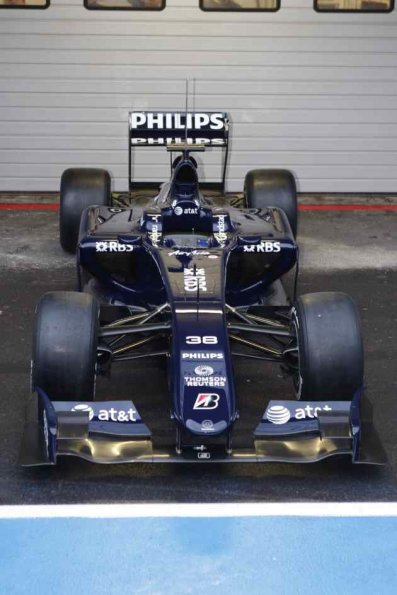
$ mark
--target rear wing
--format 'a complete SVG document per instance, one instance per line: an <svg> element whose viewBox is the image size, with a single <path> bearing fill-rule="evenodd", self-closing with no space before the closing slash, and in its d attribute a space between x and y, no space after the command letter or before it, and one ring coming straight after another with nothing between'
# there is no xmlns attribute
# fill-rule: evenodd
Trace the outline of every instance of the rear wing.
<svg viewBox="0 0 397 595"><path fill-rule="evenodd" d="M129 113L129 187L130 191L138 187L149 187L155 185L153 181L133 182L133 165L132 150L142 147L168 147L171 151L171 165L172 163L172 145L187 144L194 152L195 146L199 147L220 148L223 152L222 175L220 182L202 184L201 186L209 186L224 192L229 143L229 118L227 112L162 112L134 111Z"/></svg>

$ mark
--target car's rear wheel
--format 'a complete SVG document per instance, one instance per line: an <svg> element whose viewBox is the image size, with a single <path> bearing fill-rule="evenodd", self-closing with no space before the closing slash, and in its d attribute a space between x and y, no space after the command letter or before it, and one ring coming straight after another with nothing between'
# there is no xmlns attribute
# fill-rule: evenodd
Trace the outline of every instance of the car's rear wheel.
<svg viewBox="0 0 397 595"><path fill-rule="evenodd" d="M52 400L78 401L83 400L93 400L95 392L95 374L99 321L99 304L91 295L75 292L49 292L42 297L37 307L33 341L32 368L32 388L41 387Z"/></svg>
<svg viewBox="0 0 397 595"><path fill-rule="evenodd" d="M361 326L356 306L348 295L335 292L322 292L307 294L299 297L292 311L292 322L297 338L298 368L294 378L294 382L297 398L304 400L351 400L356 392L363 384L364 362Z"/></svg>
<svg viewBox="0 0 397 595"><path fill-rule="evenodd" d="M92 205L97 205L102 206L111 204L111 184L109 172L103 169L85 168L72 168L64 171L61 178L60 199L60 242L63 249L73 254L76 250L78 239L81 215L86 208Z"/></svg>
<svg viewBox="0 0 397 595"><path fill-rule="evenodd" d="M252 208L263 209L269 207L276 207L284 211L287 217L294 236L296 236L298 223L297 197L296 184L293 174L289 170L275 169L256 169L248 172L245 177L244 190L247 207Z"/></svg>

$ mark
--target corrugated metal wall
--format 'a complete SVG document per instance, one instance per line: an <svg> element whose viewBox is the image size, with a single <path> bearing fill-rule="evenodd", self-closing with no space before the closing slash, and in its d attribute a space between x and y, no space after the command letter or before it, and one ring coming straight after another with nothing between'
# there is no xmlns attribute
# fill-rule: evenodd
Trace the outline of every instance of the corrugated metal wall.
<svg viewBox="0 0 397 595"><path fill-rule="evenodd" d="M241 189L244 173L251 167L288 167L297 175L300 191L333 192L395 192L397 188L397 10L389 14L318 14L312 9L312 0L283 0L279 13L211 13L199 11L198 0L169 0L163 12L113 12L87 11L80 0L53 0L49 10L0 10L0 190L56 190L62 170L72 165L108 167L115 178L115 190L127 189L127 114L130 109L184 109L185 78L194 79L196 109L230 111L233 125L231 162L228 173L228 190ZM142 178L153 177L153 157L161 167L154 173L160 181L167 173L165 151L160 149L142 154L138 164ZM207 154L207 179L218 173L213 154Z"/></svg>

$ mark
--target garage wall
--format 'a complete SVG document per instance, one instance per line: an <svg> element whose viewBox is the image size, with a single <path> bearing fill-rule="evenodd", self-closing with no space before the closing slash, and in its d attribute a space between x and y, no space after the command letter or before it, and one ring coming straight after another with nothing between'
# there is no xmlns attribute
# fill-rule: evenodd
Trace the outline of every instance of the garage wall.
<svg viewBox="0 0 397 595"><path fill-rule="evenodd" d="M283 0L279 13L211 13L199 11L198 0L169 0L163 12L86 11L80 0L53 0L49 10L0 10L0 190L57 190L62 170L73 165L109 167L117 190L127 189L127 112L132 109L184 109L185 78L194 79L194 107L201 110L225 110L231 113L233 141L228 178L228 190L241 190L244 173L251 167L288 167L296 174L301 192L395 192L397 188L397 10L389 14L318 14L312 9L312 0ZM141 178L163 179L168 172L165 150L145 150L136 163ZM205 154L207 180L219 173L215 153ZM154 173L153 160L159 166Z"/></svg>

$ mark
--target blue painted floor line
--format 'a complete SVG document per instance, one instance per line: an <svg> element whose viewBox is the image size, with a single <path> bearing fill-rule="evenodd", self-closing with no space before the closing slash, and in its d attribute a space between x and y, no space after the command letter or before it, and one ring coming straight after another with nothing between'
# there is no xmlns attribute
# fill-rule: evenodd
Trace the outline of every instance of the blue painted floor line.
<svg viewBox="0 0 397 595"><path fill-rule="evenodd" d="M230 517L226 518L156 518L98 519L76 518L8 519L0 520L0 592L5 594L104 595L132 594L137 595L187 594L246 595L278 594L283 595L393 594L397 594L397 518Z"/></svg>

